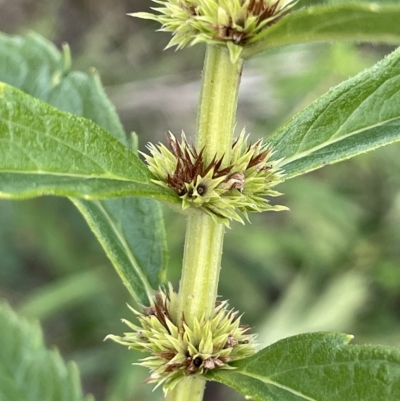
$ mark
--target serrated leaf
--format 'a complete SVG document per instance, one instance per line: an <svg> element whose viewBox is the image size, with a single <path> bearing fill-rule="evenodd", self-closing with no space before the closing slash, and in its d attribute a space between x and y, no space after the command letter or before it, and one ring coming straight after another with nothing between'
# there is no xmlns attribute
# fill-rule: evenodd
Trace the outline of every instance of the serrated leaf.
<svg viewBox="0 0 400 401"><path fill-rule="evenodd" d="M38 35L32 33L24 38L0 34L0 80L16 85L21 89L35 97L39 97L58 108L89 119L104 128L125 145L130 146L114 108L106 96L95 70L91 70L89 74L70 71L71 63L68 46L64 46L62 54L57 50L54 45ZM125 197L115 199L90 201L74 198L73 202L81 212L102 244L121 277L134 297L143 303L147 302L146 292L151 284L156 289L164 279L167 266L167 249L160 205L155 200L132 197ZM138 289L139 282L135 281L135 271L139 268L148 279L149 283ZM37 77L43 77L40 85L35 84ZM111 215L112 219L104 218ZM132 150L137 151L136 147Z"/></svg>
<svg viewBox="0 0 400 401"><path fill-rule="evenodd" d="M320 168L327 164L335 163L400 140L400 69L400 48L371 68L346 81L334 88L297 114L275 134L271 138L271 143L276 151L273 157L277 159L284 158L281 166L289 178Z"/></svg>
<svg viewBox="0 0 400 401"><path fill-rule="evenodd" d="M267 28L254 38L254 42L244 47L242 57L249 58L259 53L269 49L287 45L302 43L341 40L361 42L370 42L392 44L400 44L400 4L382 5L377 2L366 3L345 2L337 4L330 4L308 7L292 12L273 25Z"/></svg>
<svg viewBox="0 0 400 401"><path fill-rule="evenodd" d="M0 302L0 401L90 401L93 397L83 397L77 366L71 363L66 365L56 350L48 351L43 342L41 329L37 323L31 323L18 317L7 304Z"/></svg>
<svg viewBox="0 0 400 401"><path fill-rule="evenodd" d="M173 200L174 196L152 183L149 171L136 155L102 128L90 121L61 111L6 84L0 84L0 198L26 198L45 194L83 197L87 199L113 197L125 195L150 196Z"/></svg>
<svg viewBox="0 0 400 401"><path fill-rule="evenodd" d="M400 399L400 350L395 348L379 346L353 345L348 344L352 337L344 334L334 333L310 333L287 338L276 343L262 350L253 356L232 364L237 370L216 370L209 373L209 378L220 382L234 388L248 398L257 401L396 401Z"/></svg>

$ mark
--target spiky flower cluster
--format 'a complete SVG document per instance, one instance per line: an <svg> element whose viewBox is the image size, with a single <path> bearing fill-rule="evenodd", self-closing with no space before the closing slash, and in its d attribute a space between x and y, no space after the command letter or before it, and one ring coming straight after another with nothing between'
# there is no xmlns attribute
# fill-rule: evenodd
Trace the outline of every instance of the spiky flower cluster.
<svg viewBox="0 0 400 401"><path fill-rule="evenodd" d="M240 317L237 311L229 309L226 301L217 303L213 315L210 319L194 319L193 325L189 327L184 318L179 322L176 315L177 305L177 296L170 286L167 292L161 291L157 292L151 306L146 308L144 314L130 308L137 317L141 325L138 326L126 320L122 321L133 331L125 333L123 337L111 335L106 337L130 348L149 353L152 355L140 360L138 364L149 368L151 373L146 382L151 383L156 383L156 387L162 384L165 391L171 390L182 378L194 375L202 375L213 369L234 369L228 363L254 354L255 350L254 342L255 336L249 333L249 327L240 324Z"/></svg>
<svg viewBox="0 0 400 401"><path fill-rule="evenodd" d="M280 196L279 192L271 189L282 180L283 175L278 167L279 161L269 161L272 151L271 146L265 145L261 139L254 144L248 144L247 137L243 131L233 144L229 162L223 165L223 158L214 158L207 164L204 159L204 149L198 152L195 148L188 143L184 133L180 142L169 132L167 139L167 147L162 144L147 144L151 155L144 154L150 170L156 177L155 183L174 190L181 199L183 210L193 207L200 208L217 222L229 225L230 220L236 220L244 223L240 215L247 217L248 212L260 212L268 210L286 210L286 207L278 205L270 205L265 196Z"/></svg>
<svg viewBox="0 0 400 401"><path fill-rule="evenodd" d="M144 13L135 13L130 15L142 18L155 20L162 24L161 31L173 32L173 37L167 47L177 46L178 50L188 44L193 45L200 42L205 42L211 44L225 44L229 48L232 63L238 59L244 45L257 41L257 34L287 13L298 0L152 0L162 6L152 8L160 14Z"/></svg>

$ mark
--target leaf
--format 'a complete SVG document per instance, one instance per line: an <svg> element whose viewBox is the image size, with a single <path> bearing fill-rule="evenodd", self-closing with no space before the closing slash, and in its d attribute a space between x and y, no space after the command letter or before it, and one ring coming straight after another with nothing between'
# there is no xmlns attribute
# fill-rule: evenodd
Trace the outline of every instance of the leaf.
<svg viewBox="0 0 400 401"><path fill-rule="evenodd" d="M0 303L0 401L90 401L93 397L83 397L81 388L78 370L75 364L65 364L57 351L48 351L44 346L41 329L37 323L30 323L16 315L6 303Z"/></svg>
<svg viewBox="0 0 400 401"><path fill-rule="evenodd" d="M281 163L287 179L319 168L327 164L335 163L400 140L400 69L400 48L377 64L334 88L297 114L275 134L271 138L271 143L275 150L274 159L285 158Z"/></svg>
<svg viewBox="0 0 400 401"><path fill-rule="evenodd" d="M121 142L126 144L126 135L112 105L105 94L96 71L92 69L89 74L71 71L71 58L68 46L64 45L62 53L50 42L35 33L31 33L25 37L11 36L0 33L0 80L18 88L35 97L45 101L59 109L91 120L109 132Z"/></svg>
<svg viewBox="0 0 400 401"><path fill-rule="evenodd" d="M61 62L54 47L48 46L38 46L40 39L39 35L31 34L28 40L16 36L10 37L4 34L0 33L0 70L1 80L21 89L43 100L47 99L49 93L54 85L55 78L54 71L56 71ZM41 67L46 65L46 69Z"/></svg>
<svg viewBox="0 0 400 401"><path fill-rule="evenodd" d="M107 200L107 207L101 201L81 202L77 200L71 200L85 217L89 225L99 240L124 283L136 301L142 304L148 304L152 289L157 288L161 282L165 281L165 262L167 258L166 252L165 235L163 227L161 210L157 208L146 199L137 199L135 203L129 198Z"/></svg>
<svg viewBox="0 0 400 401"><path fill-rule="evenodd" d="M172 195L151 182L151 176L148 170L135 154L100 127L88 120L61 111L6 84L0 84L0 198L24 198L46 194L83 197L87 199L127 195L154 196L165 199L173 199Z"/></svg>
<svg viewBox="0 0 400 401"><path fill-rule="evenodd" d="M209 373L210 378L232 387L250 399L257 401L396 401L400 399L400 351L395 348L379 346L349 345L352 336L336 333L310 333L287 338L280 341L262 350L253 356L232 364L237 370L215 370Z"/></svg>
<svg viewBox="0 0 400 401"><path fill-rule="evenodd" d="M329 4L304 8L292 12L273 25L260 32L244 49L242 54L243 58L249 58L259 53L269 49L287 45L309 42L316 42L341 40L361 42L371 42L391 44L400 44L400 5L381 5L377 2L369 3L342 2L338 4Z"/></svg>
<svg viewBox="0 0 400 401"><path fill-rule="evenodd" d="M64 46L62 54L53 45L38 35L32 33L23 38L14 36L0 35L0 79L16 86L34 96L39 97L60 109L90 119L104 128L124 144L128 144L126 136L113 106L106 96L96 71L92 69L89 74L71 71L71 61L68 47ZM146 291L151 287L157 288L164 279L167 266L167 250L164 225L159 203L151 199L141 199L134 196L114 199L90 201L74 198L73 202L80 210L104 248L131 294L136 290L134 297L142 303L147 303ZM140 282L134 281L139 268L142 272L141 276L148 276L148 281L140 290L138 287ZM36 84L38 77L41 77L40 85ZM105 218L111 214L112 218Z"/></svg>

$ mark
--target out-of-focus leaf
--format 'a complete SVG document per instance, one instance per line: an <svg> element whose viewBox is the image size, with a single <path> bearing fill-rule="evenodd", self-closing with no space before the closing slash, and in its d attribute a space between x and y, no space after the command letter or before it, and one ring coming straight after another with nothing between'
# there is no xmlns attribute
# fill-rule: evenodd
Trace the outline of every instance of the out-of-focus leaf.
<svg viewBox="0 0 400 401"><path fill-rule="evenodd" d="M18 88L29 94L46 102L62 110L91 120L112 134L122 143L126 143L126 136L114 108L106 96L96 71L92 69L89 74L71 71L71 62L69 49L66 44L61 52L50 42L35 33L31 33L25 37L11 36L0 33L0 80Z"/></svg>
<svg viewBox="0 0 400 401"><path fill-rule="evenodd" d="M333 89L297 114L270 139L276 151L273 157L277 159L284 158L281 165L289 178L320 168L327 164L335 163L400 140L400 110L398 106L400 102L400 48L371 68L344 82Z"/></svg>
<svg viewBox="0 0 400 401"><path fill-rule="evenodd" d="M0 344L0 401L90 401L93 397L83 397L81 389L79 375L76 365L72 364L65 365L58 352L54 350L50 351L45 348L41 330L38 324L30 323L18 317L7 304L0 303L0 325L1 329Z"/></svg>
<svg viewBox="0 0 400 401"><path fill-rule="evenodd" d="M328 282L326 286L320 294L316 294L312 278L299 274L288 287L277 305L267 315L265 321L259 325L259 332L260 346L264 347L280 339L304 332L313 332L321 330L347 330L355 321L356 315L367 302L368 292L366 280L361 274L355 271L350 271Z"/></svg>
<svg viewBox="0 0 400 401"><path fill-rule="evenodd" d="M18 312L26 316L42 320L62 312L65 308L73 306L91 296L99 296L107 291L107 285L96 270L89 270L80 272L74 275L67 276L49 284L41 287L38 291L30 295L18 309Z"/></svg>
<svg viewBox="0 0 400 401"><path fill-rule="evenodd" d="M236 389L248 399L252 399L256 401L397 401L400 397L400 351L395 348L379 346L349 345L352 336L336 333L310 333L287 338L267 347L251 357L242 360L231 364L237 369L233 370L215 370L209 373L209 378L218 381Z"/></svg>
<svg viewBox="0 0 400 401"><path fill-rule="evenodd" d="M249 58L268 49L287 45L308 42L333 41L339 40L373 42L392 44L400 44L400 4L381 5L377 2L370 3L342 2L335 4L329 4L305 8L292 12L272 26L267 28L254 38L254 42L246 46L242 54L243 58Z"/></svg>

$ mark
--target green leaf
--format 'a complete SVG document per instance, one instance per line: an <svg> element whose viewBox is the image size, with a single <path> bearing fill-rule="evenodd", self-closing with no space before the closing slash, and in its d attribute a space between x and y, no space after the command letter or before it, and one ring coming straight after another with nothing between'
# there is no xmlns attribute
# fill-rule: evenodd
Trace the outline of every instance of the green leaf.
<svg viewBox="0 0 400 401"><path fill-rule="evenodd" d="M123 281L136 301L142 304L148 304L152 289L157 288L161 282L165 281L165 262L167 258L166 252L165 235L162 224L162 216L160 208L155 208L153 203L146 199L137 199L134 203L129 197L115 200L107 200L107 207L101 201L81 202L77 200L71 200L85 217L89 225L99 240Z"/></svg>
<svg viewBox="0 0 400 401"><path fill-rule="evenodd" d="M379 346L349 345L352 336L336 333L310 333L287 338L276 343L262 350L253 356L232 364L237 370L216 370L208 374L210 378L232 387L250 399L257 401L396 401L400 399L400 351L394 348Z"/></svg>
<svg viewBox="0 0 400 401"><path fill-rule="evenodd" d="M253 42L245 47L242 56L248 58L269 49L287 45L309 42L316 42L341 40L361 42L370 42L396 44L400 44L400 5L381 5L377 2L367 3L344 2L337 4L329 4L304 8L290 13L275 24L267 28L254 38Z"/></svg>
<svg viewBox="0 0 400 401"><path fill-rule="evenodd" d="M47 99L49 93L54 85L55 77L54 72L58 70L58 66L62 64L58 56L55 47L36 45L40 42L40 38L34 34L30 35L28 40L18 37L11 37L0 33L0 70L1 80L21 89L43 100ZM41 68L44 64L47 68Z"/></svg>
<svg viewBox="0 0 400 401"><path fill-rule="evenodd" d="M96 71L92 69L89 74L71 71L71 60L68 46L64 45L62 53L50 42L35 33L31 33L25 37L11 36L0 33L0 80L18 88L31 95L45 101L59 109L91 120L112 134L121 142L126 144L126 135L112 105L105 94Z"/></svg>
<svg viewBox="0 0 400 401"><path fill-rule="evenodd" d="M0 303L0 401L90 401L93 397L83 397L81 388L78 370L75 364L65 364L57 351L50 351L45 348L40 327L37 323L30 323L16 315L7 304Z"/></svg>
<svg viewBox="0 0 400 401"><path fill-rule="evenodd" d="M0 198L24 198L46 194L83 197L87 199L127 195L154 196L163 199L173 200L174 196L151 182L151 176L148 170L135 154L100 127L88 120L61 111L6 84L0 84Z"/></svg>
<svg viewBox="0 0 400 401"><path fill-rule="evenodd" d="M64 46L62 54L52 44L37 34L30 34L24 38L4 35L0 35L0 80L13 84L35 97L39 97L58 108L89 119L104 128L122 143L130 147L123 129L113 106L105 95L99 77L93 69L87 74L70 71L71 63L68 46ZM87 201L83 199L73 199L74 203L82 213L114 264L123 281L136 299L140 299L141 303L146 303L149 287L157 288L164 279L167 266L167 250L164 225L159 203L153 200L134 197L125 197L106 200ZM142 271L141 277L147 276L142 288L138 288L140 281L135 281L138 269ZM36 84L38 77L42 77L40 85Z"/></svg>
<svg viewBox="0 0 400 401"><path fill-rule="evenodd" d="M281 166L289 178L317 169L325 165L341 161L357 155L400 140L400 69L400 48L379 63L332 89L308 107L298 113L271 138L271 143L275 149L274 159L284 158Z"/></svg>

